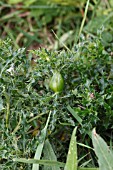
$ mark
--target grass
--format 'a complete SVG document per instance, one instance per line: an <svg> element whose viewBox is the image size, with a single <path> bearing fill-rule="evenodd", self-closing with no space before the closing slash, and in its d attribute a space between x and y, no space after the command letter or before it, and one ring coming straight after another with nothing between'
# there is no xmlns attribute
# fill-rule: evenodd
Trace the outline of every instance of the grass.
<svg viewBox="0 0 113 170"><path fill-rule="evenodd" d="M81 164L87 164L88 167L97 167L97 161L92 149L91 136L92 127L96 126L99 132L106 140L109 143L112 131L112 54L113 46L112 42L113 38L113 21L112 19L113 15L112 11L113 5L111 1L106 1L94 0L76 4L71 1L65 4L60 1L51 1L47 3L44 1L31 1L16 3L12 4L11 1L4 1L0 2L0 36L2 40L0 40L0 124L1 142L0 147L1 151L0 156L0 168L3 170L12 168L16 170L21 169L31 170L33 168L31 164L16 163L12 159L29 158L34 158L34 155L40 152L39 163L41 159L47 158L47 151L43 144L49 146L55 161L66 162L68 147L72 132L74 127L78 125L77 140L80 145L78 147L78 154L80 158L83 157ZM50 89L48 83L55 68L60 71L65 81L65 88L63 92L56 95ZM45 170L43 166L38 166L41 170ZM81 145L88 146L81 150ZM50 112L49 123L46 124ZM54 166L58 163L54 161ZM44 131L46 126L46 132ZM46 143L43 142L45 139Z"/></svg>
<svg viewBox="0 0 113 170"><path fill-rule="evenodd" d="M20 46L20 47L24 46L28 48L33 49L46 46L51 49L52 49L56 48L55 44L57 40L55 40L55 37L51 30L54 30L55 33L59 38L67 33L67 35L70 30L73 30L73 34L68 36L65 41L67 45L71 48L75 40L78 33L82 18L82 16L85 20L84 13L84 7L82 4L78 7L69 4L69 6L62 5L62 6L53 3L51 6L47 4L43 1L39 1L39 4L38 2L30 5L22 4L16 4L16 1L14 5L10 4L6 4L5 2L6 1L2 2L1 11L1 16L0 20L1 24L1 37L4 37L9 36L15 43L15 47ZM90 8L94 8L95 4L93 4L89 3ZM61 48L59 43L57 48Z"/></svg>

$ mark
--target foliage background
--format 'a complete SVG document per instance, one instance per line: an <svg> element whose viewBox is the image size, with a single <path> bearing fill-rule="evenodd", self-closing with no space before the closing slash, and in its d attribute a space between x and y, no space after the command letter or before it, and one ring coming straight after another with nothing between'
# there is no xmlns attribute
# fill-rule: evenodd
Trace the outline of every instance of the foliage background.
<svg viewBox="0 0 113 170"><path fill-rule="evenodd" d="M82 19L84 16L84 12L86 1L84 1L80 4L71 2L65 3L53 1L45 3L45 1L24 1L26 3L11 1L0 1L0 37L7 40L0 40L0 115L1 151L0 153L1 169L11 169L13 165L14 169L31 169L31 165L17 164L12 161L12 158L17 157L33 158L38 144L42 141L43 137L40 131L44 128L46 120L50 111L52 112L51 118L47 134L47 138L49 138L58 160L65 162L70 138L74 126L78 126L78 142L83 143L87 145L91 145L90 133L93 127L97 127L98 131L108 143L112 138L112 130L113 106L112 102L113 66L112 56L113 46L112 39L113 41L112 24L113 13L112 11L113 5L112 1L90 1L88 13L84 28L78 42L78 35ZM65 88L63 92L57 95L52 92L49 87L49 80L52 75L52 70L58 69L61 73L65 82ZM97 165L96 158L93 152L87 149L78 149L79 153L77 154L81 157L89 151L89 155L82 161L84 162L91 158L91 162L87 166L93 167ZM67 47L72 50L64 49L63 42ZM59 38L57 39L53 33L53 30Z"/></svg>
<svg viewBox="0 0 113 170"><path fill-rule="evenodd" d="M76 41L82 19L84 16L84 11L86 0L82 0L80 4L78 1L74 1L51 0L47 1L43 0L39 1L33 0L28 0L24 2L20 1L10 0L4 1L0 1L1 6L0 9L0 36L4 39L7 35L12 39L16 47L21 46L27 47L29 49L37 49L40 47L46 47L49 49L55 49L62 48L62 44L57 41L52 31L53 29L59 39L71 48ZM104 25L106 28L104 36L105 42L106 44L112 41L112 18L113 14L112 12L113 4L111 0L104 0L106 1L100 0L90 0L87 18L86 21L86 25L83 30L84 33L94 36L101 25ZM109 34L108 32L109 29Z"/></svg>

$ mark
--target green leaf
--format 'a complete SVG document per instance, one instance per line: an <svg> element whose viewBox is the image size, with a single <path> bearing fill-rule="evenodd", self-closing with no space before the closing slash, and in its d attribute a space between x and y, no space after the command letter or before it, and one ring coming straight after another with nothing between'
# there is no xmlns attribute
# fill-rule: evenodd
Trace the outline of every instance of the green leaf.
<svg viewBox="0 0 113 170"><path fill-rule="evenodd" d="M80 165L80 167L84 167L88 165L90 161L91 163L92 159L88 159L90 160L86 161Z"/></svg>
<svg viewBox="0 0 113 170"><path fill-rule="evenodd" d="M44 145L45 137L46 137L46 133L48 125L50 118L51 112L50 112L45 126L41 133L41 135L43 138L43 142L38 145L34 158L34 159L38 159L39 160L41 156ZM32 170L39 170L39 164L33 164Z"/></svg>
<svg viewBox="0 0 113 170"><path fill-rule="evenodd" d="M99 170L99 168L79 168L76 170Z"/></svg>
<svg viewBox="0 0 113 170"><path fill-rule="evenodd" d="M36 1L37 0L26 0L24 3L23 0L8 0L8 3L11 4L16 4L22 2L26 5L28 6L32 4L32 3Z"/></svg>
<svg viewBox="0 0 113 170"><path fill-rule="evenodd" d="M51 145L48 139L45 141L45 143L43 151L44 155L44 159L48 159L52 161L53 159L53 161L57 161L57 158ZM52 166L50 167L44 166L44 170L59 170L61 169L57 166L56 168L56 166Z"/></svg>
<svg viewBox="0 0 113 170"><path fill-rule="evenodd" d="M22 2L22 0L8 0L8 3L11 4L16 4Z"/></svg>
<svg viewBox="0 0 113 170"><path fill-rule="evenodd" d="M67 108L76 120L82 125L82 120L74 110L68 105Z"/></svg>
<svg viewBox="0 0 113 170"><path fill-rule="evenodd" d="M54 166L63 167L66 165L64 163L55 161L45 160L29 159L21 158L14 158L13 161L18 162L26 163L31 164L37 164L49 166Z"/></svg>
<svg viewBox="0 0 113 170"><path fill-rule="evenodd" d="M76 143L79 145L86 148L94 150L93 148L87 145L80 143Z"/></svg>
<svg viewBox="0 0 113 170"><path fill-rule="evenodd" d="M75 129L73 131L70 143L68 154L66 164L64 170L77 170L77 147L75 134L76 134L77 127L75 127Z"/></svg>
<svg viewBox="0 0 113 170"><path fill-rule="evenodd" d="M98 158L99 168L99 170L113 170L113 154L111 150L109 148L104 140L96 133L95 129L93 129L92 134L92 138L93 144L95 151L96 154Z"/></svg>
<svg viewBox="0 0 113 170"><path fill-rule="evenodd" d="M1 97L0 100L0 110L1 112L4 108L3 105L3 101Z"/></svg>

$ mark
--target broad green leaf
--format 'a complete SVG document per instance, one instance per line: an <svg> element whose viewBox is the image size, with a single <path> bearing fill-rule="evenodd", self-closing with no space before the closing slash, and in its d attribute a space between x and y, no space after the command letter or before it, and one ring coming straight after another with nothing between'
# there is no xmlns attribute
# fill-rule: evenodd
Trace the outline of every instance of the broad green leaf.
<svg viewBox="0 0 113 170"><path fill-rule="evenodd" d="M41 133L41 135L43 138L43 142L38 145L34 158L35 159L41 160L40 159L44 145L46 134L47 129L50 118L51 113L51 111L49 115L45 126ZM39 164L33 164L32 170L39 170Z"/></svg>
<svg viewBox="0 0 113 170"><path fill-rule="evenodd" d="M36 164L37 166L37 164L49 166L53 166L64 167L65 165L65 163L55 161L45 160L29 159L21 158L14 158L13 161L18 162L26 163L31 164Z"/></svg>
<svg viewBox="0 0 113 170"><path fill-rule="evenodd" d="M109 148L104 140L96 133L95 129L93 129L92 134L92 140L96 155L97 155L98 159L99 166L99 170L113 170L113 154L112 152Z"/></svg>
<svg viewBox="0 0 113 170"><path fill-rule="evenodd" d="M44 159L48 159L52 161L53 159L53 161L57 161L57 158L50 143L48 139L45 141L45 143L43 151L44 155ZM44 170L59 170L61 169L57 166L58 167L55 166L50 166L52 167L47 166L49 167L45 166L44 165Z"/></svg>
<svg viewBox="0 0 113 170"><path fill-rule="evenodd" d="M70 143L68 154L66 164L64 170L77 170L77 147L75 134L76 134L77 127L75 127L75 129L73 131Z"/></svg>

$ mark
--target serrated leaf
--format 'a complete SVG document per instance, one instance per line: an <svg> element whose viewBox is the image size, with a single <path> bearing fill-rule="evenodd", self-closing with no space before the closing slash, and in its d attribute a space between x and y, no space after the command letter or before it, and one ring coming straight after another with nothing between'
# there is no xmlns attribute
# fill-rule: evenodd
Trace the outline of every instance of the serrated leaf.
<svg viewBox="0 0 113 170"><path fill-rule="evenodd" d="M77 170L77 147L75 134L76 134L77 127L75 127L75 129L73 131L70 143L68 154L66 164L64 170Z"/></svg>
<svg viewBox="0 0 113 170"><path fill-rule="evenodd" d="M96 133L95 129L93 129L92 134L92 140L96 155L97 155L98 159L99 166L99 170L113 170L113 154L112 152L109 148L104 140Z"/></svg>

